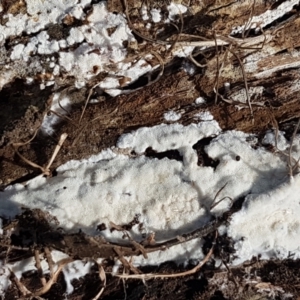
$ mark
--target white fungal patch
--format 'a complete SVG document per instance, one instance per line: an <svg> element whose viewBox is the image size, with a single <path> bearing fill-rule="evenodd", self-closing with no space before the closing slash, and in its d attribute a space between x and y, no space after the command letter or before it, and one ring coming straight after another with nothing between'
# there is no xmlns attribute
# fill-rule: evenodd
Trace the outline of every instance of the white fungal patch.
<svg viewBox="0 0 300 300"><path fill-rule="evenodd" d="M181 116L181 113L177 113L174 111L169 111L165 113L164 114L164 119L167 121L174 122L180 120Z"/></svg>
<svg viewBox="0 0 300 300"><path fill-rule="evenodd" d="M172 22L174 20L175 16L180 15L178 14L183 14L187 11L187 7L185 5L179 4L172 2L167 7L167 8L169 12L169 18Z"/></svg>
<svg viewBox="0 0 300 300"><path fill-rule="evenodd" d="M150 12L152 19L153 22L156 23L160 22L161 20L161 13L160 9L151 9Z"/></svg>
<svg viewBox="0 0 300 300"><path fill-rule="evenodd" d="M194 119L195 118L202 121L210 121L214 119L213 115L208 111L203 112L199 113L198 113L194 115Z"/></svg>
<svg viewBox="0 0 300 300"><path fill-rule="evenodd" d="M48 69L49 67L43 57L54 54L58 59L52 73L54 77L67 72L69 77L75 77L74 85L78 88L84 86L87 81L103 72L108 74L110 85L104 90L113 97L123 92L121 88L136 80L141 76L157 68L159 64L153 66L148 62L152 55L146 55L145 59L140 59L135 61L127 60L127 49L124 45L137 43L123 15L109 12L105 1L92 5L90 0L85 1L73 0L58 1L58 0L48 2L27 0L27 14L8 15L6 25L0 25L0 42L4 43L6 39L23 34L38 34L27 38L26 42L15 44L10 51L10 61L26 61L29 65L32 60L40 64L40 69ZM160 22L162 17L160 9L152 9L148 12L145 7L141 7L143 19L151 18L154 23ZM18 71L14 71L8 77L9 70L0 70L0 88L15 76L19 76ZM171 19L177 14L186 12L187 8L182 5L171 3L169 6ZM62 23L75 18L82 21L85 25L71 26L70 32L64 32ZM175 56L185 57L193 51L194 47L182 47L174 52ZM125 85L117 82L111 84L113 79L123 76L129 79ZM59 37L51 37L49 25L55 25ZM83 8L90 4L89 15L85 14ZM43 81L40 86L42 89L51 84ZM32 76L41 75L40 72L31 70ZM24 71L20 70L20 74L28 71L24 65ZM103 86L108 85L104 81ZM49 80L53 82L53 77Z"/></svg>
<svg viewBox="0 0 300 300"><path fill-rule="evenodd" d="M195 102L197 105L206 103L206 100L202 97L201 96L197 98L196 97Z"/></svg>
<svg viewBox="0 0 300 300"><path fill-rule="evenodd" d="M260 194L254 194L247 196L246 200L241 211L237 212L233 217L228 231L229 235L236 241L235 247L237 257L234 263L238 264L251 257L260 255L262 259L268 259L275 258L284 259L288 257L290 252L294 254L294 259L300 258L300 247L298 237L300 233L300 224L299 220L300 208L299 202L300 188L300 177L298 174L293 182L286 182L274 189Z"/></svg>

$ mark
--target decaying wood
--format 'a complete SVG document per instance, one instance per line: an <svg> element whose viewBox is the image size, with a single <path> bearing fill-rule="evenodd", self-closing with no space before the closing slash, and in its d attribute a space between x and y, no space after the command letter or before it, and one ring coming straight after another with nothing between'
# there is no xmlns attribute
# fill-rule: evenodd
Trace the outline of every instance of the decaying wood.
<svg viewBox="0 0 300 300"><path fill-rule="evenodd" d="M297 12L293 7L294 0L278 2L266 1L202 1L174 1L189 6L188 13L175 20L172 29L162 24L158 35L148 30L139 15L139 9L142 2L130 0L122 1L110 0L107 5L110 10L116 12L126 12L131 21L130 27L139 33L143 41L133 49L128 46L127 62L133 62L152 54L151 65L161 65L153 74L148 74L151 80L142 87L123 88L124 94L114 98L106 97L97 104L88 104L88 98L98 96L93 88L107 75L100 74L91 79L86 88L74 93L73 82L57 78L58 90L66 90L74 105L70 114L61 118L62 122L53 137L38 135L31 144L20 147L19 153L36 166L45 165L51 158L53 147L62 133L68 134L68 138L53 164L53 169L70 159L80 159L96 153L108 147L114 146L119 136L125 132L144 126L152 126L165 122L163 116L165 112L171 110L181 113L182 117L179 121L184 125L200 121L194 116L198 113L209 110L223 130L234 129L250 132L260 132L270 128L269 107L272 107L275 119L279 124L296 117L300 116L299 94L300 86L299 81L300 53L298 49L300 45L300 20ZM8 144L17 143L28 140L41 125L41 117L48 110L43 107L21 120L30 131L18 128L11 130L8 126L0 140L0 183L3 187L24 175L24 180L37 175L36 171L22 160L15 157ZM197 63L195 74L191 75L182 70L188 58L184 60L175 59L175 54L187 46L196 46L189 64ZM147 1L148 5L163 9L164 1ZM195 105L194 101L200 95L208 101L203 105ZM39 92L51 100L51 90ZM37 91L32 87L27 87L30 94L34 93L36 99ZM230 84L230 90L225 90L224 83ZM276 23L267 20L276 20L276 14L278 18ZM22 90L27 88L22 83ZM214 100L217 93L217 104ZM35 115L39 116L38 122Z"/></svg>

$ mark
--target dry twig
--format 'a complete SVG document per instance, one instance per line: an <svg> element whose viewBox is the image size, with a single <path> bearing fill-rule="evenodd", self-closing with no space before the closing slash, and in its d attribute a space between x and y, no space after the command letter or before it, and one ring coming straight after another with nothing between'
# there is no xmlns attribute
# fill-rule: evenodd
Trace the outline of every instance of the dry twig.
<svg viewBox="0 0 300 300"><path fill-rule="evenodd" d="M209 260L213 252L214 246L218 235L217 232L216 233L213 244L210 250L203 260L197 265L192 269L190 270L174 274L154 274L152 273L144 274L125 275L127 274L114 275L117 277L125 279L137 279L141 280L158 279L173 278L191 275L199 271L202 266Z"/></svg>
<svg viewBox="0 0 300 300"><path fill-rule="evenodd" d="M50 168L58 153L62 146L68 135L65 133L64 133L61 135L59 140L49 161L46 167L39 166L39 165L29 160L19 153L18 148L21 146L23 146L30 143L35 137L37 133L38 130L36 130L36 131L32 138L28 141L24 143L13 143L12 146L14 149L14 150L21 159L32 167L40 169L42 171L42 175L50 176L51 174Z"/></svg>

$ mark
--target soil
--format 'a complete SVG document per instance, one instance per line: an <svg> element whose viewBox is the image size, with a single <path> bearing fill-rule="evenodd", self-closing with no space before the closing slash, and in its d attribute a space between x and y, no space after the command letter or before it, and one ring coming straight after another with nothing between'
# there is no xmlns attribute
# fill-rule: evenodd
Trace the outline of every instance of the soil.
<svg viewBox="0 0 300 300"><path fill-rule="evenodd" d="M299 299L295 296L300 294L300 279L299 260L294 260L292 256L288 259L264 261L257 257L238 266L227 267L234 256L233 242L224 234L218 238L214 248L214 257L199 270L193 274L169 279L151 279L146 281L130 279L122 280L111 275L112 267L114 263L112 259L113 253L108 254L102 264L106 274L106 285L101 299L173 299L175 295L177 299L286 299L284 295L293 294L287 299ZM53 245L61 238L67 236L62 233L51 228L57 219L39 210L25 210L23 214L19 216L14 220L7 220L3 227L5 231L13 227L19 228L18 236L13 234L9 239L1 239L0 257L8 262L13 262L33 255L33 250L42 253L51 245L49 236L52 236ZM66 284L61 273L57 279L48 292L43 294L43 299L86 299L93 299L104 285L99 276L99 270L95 265L89 274L77 280L73 280L74 292L69 295L65 296ZM176 274L190 270L195 267L195 262L190 262L186 265L177 265L172 262L167 262L159 266L150 266L139 269L145 274ZM41 286L40 278L38 272L28 272L23 275L21 282L29 291L37 291ZM86 243L84 248L75 255L70 255L75 259L79 259L83 256L96 258L100 248L92 254L93 244ZM11 285L4 299L20 299L20 291L16 285ZM214 232L204 237L205 241L203 249L205 254L210 250L214 241ZM76 240L71 247L67 245L71 253L78 245L78 239L84 236L80 233L74 236ZM235 211L242 203L242 198L237 206L235 203ZM10 251L8 251L4 244L10 244ZM45 280L50 280L48 274ZM22 246L26 240L26 247ZM42 299L35 296L33 299ZM32 248L34 244L39 245Z"/></svg>
<svg viewBox="0 0 300 300"><path fill-rule="evenodd" d="M62 134L66 133L68 136L50 168L51 176L55 176L57 167L72 159L82 159L115 145L120 135L144 126L152 126L163 123L172 123L164 120L164 113L170 110L181 113L180 123L186 125L199 121L194 115L208 110L224 131L233 129L262 135L277 123L288 139L292 136L297 119L300 115L299 90L295 87L300 80L299 69L290 66L287 60L283 61L282 57L299 47L299 7L295 6L291 12L265 28L266 36L276 30L272 42L266 42L265 48L272 50L274 60L280 67L269 76L256 76L272 66L269 56L262 57L255 72L248 72L246 81L243 76L240 65L234 55L227 54L227 60L224 59L224 72L220 74L217 87L216 80L217 61L227 52L219 46L220 58L213 49L204 53L200 51L194 58L206 66L193 66L193 72L186 72L187 59L165 57L165 69L162 76L152 84L147 83L146 77L123 89L125 94L115 97L93 91L92 96L98 99L99 103L84 105L91 87L106 74L101 74L89 82L86 87L78 90L73 87L74 79L63 80L63 85L58 77L56 87L40 90L38 79L30 85L26 84L26 79L18 76L0 90L0 189L17 182L22 183L40 174L41 170L31 165L28 161L43 167L47 165ZM231 241L225 236L218 239L214 249L214 257L194 274L170 279L132 280L122 280L111 275L112 263L107 254L105 267L107 284L100 299L204 299L284 299L282 290L293 295L290 299L300 299L300 261L292 259L264 261L257 257L239 266L227 267L234 254ZM218 1L203 1L201 5L194 0L176 2L190 5L190 15L184 17L184 33L201 35L207 39L212 38L212 28L221 35L227 36L233 27L246 22L249 17L249 3L234 3L224 0L221 7ZM75 290L71 295L65 295L66 286L61 273L48 292L42 295L43 299L93 299L103 286L96 267L91 273L73 283ZM53 135L47 134L40 128L44 117L52 113L50 108L54 93L58 91L69 95L72 100L72 108L57 124ZM187 266L179 266L170 261L162 265L140 268L143 273L175 274L195 267L192 261ZM262 93L251 95L253 115L247 104L224 101L245 88L245 80L249 88L262 87ZM39 226L32 227L38 236L49 230L49 218L24 213L28 223L20 227L24 235L38 218ZM23 250L3 246L0 253L8 262L32 255L32 249ZM193 145L199 156L198 165L215 166L219 163L210 159L203 149L210 141L205 139ZM40 287L40 278L36 272L23 275L22 282L29 290L36 291ZM258 15L268 9L275 10L282 1L263 1L255 7L253 15ZM149 148L145 154L150 157L182 159L177 151L158 153ZM175 27L167 26L157 36L161 41L176 35ZM13 283L6 294L5 299L20 299L20 289ZM22 247L22 236L0 241L15 247ZM236 53L244 58L262 49L235 49ZM124 9L119 1L108 1L110 11L120 12ZM213 242L213 236L207 234L204 252L208 252ZM36 245L40 251L50 246L49 241ZM14 1L5 1L7 11L14 8ZM207 102L196 105L195 99L201 95ZM162 7L162 1L148 1L154 7ZM132 9L131 22L140 21ZM230 91L224 89L224 83L230 81ZM152 78L160 76L158 72L148 75ZM255 37L257 33L249 31L249 37ZM6 225L15 226L12 219ZM127 1L132 6L136 5L134 1ZM214 92L216 88L218 92L217 98ZM25 158L20 157L16 150Z"/></svg>

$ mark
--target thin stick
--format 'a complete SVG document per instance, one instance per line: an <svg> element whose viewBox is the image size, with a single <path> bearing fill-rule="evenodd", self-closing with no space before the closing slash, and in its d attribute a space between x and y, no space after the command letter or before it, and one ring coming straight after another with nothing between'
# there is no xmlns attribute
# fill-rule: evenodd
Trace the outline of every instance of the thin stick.
<svg viewBox="0 0 300 300"><path fill-rule="evenodd" d="M190 270L174 274L154 274L150 273L146 274L123 275L114 275L117 277L127 279L139 279L141 280L158 279L173 278L185 276L194 274L195 273L200 270L200 269L210 258L213 252L214 246L218 235L216 230L216 233L213 244L210 250L203 260L197 265L192 269Z"/></svg>
<svg viewBox="0 0 300 300"><path fill-rule="evenodd" d="M63 133L60 137L60 138L57 145L56 146L52 155L48 164L45 169L44 174L49 176L50 174L50 168L57 155L61 148L68 135L66 134L68 133Z"/></svg>
<svg viewBox="0 0 300 300"><path fill-rule="evenodd" d="M58 265L58 269L56 271L50 279L42 288L34 292L32 292L26 288L24 284L20 282L20 281L16 276L14 272L10 269L9 270L13 276L13 278L18 288L22 294L23 296L27 296L38 297L48 292L52 286L56 281L60 273L65 265L73 261L74 260L70 258L66 258L66 259L61 260Z"/></svg>
<svg viewBox="0 0 300 300"><path fill-rule="evenodd" d="M129 240L136 249L140 251L145 259L149 258L148 257L147 253L145 249L142 245L135 241L133 239L129 234L129 233L123 230L124 233Z"/></svg>

